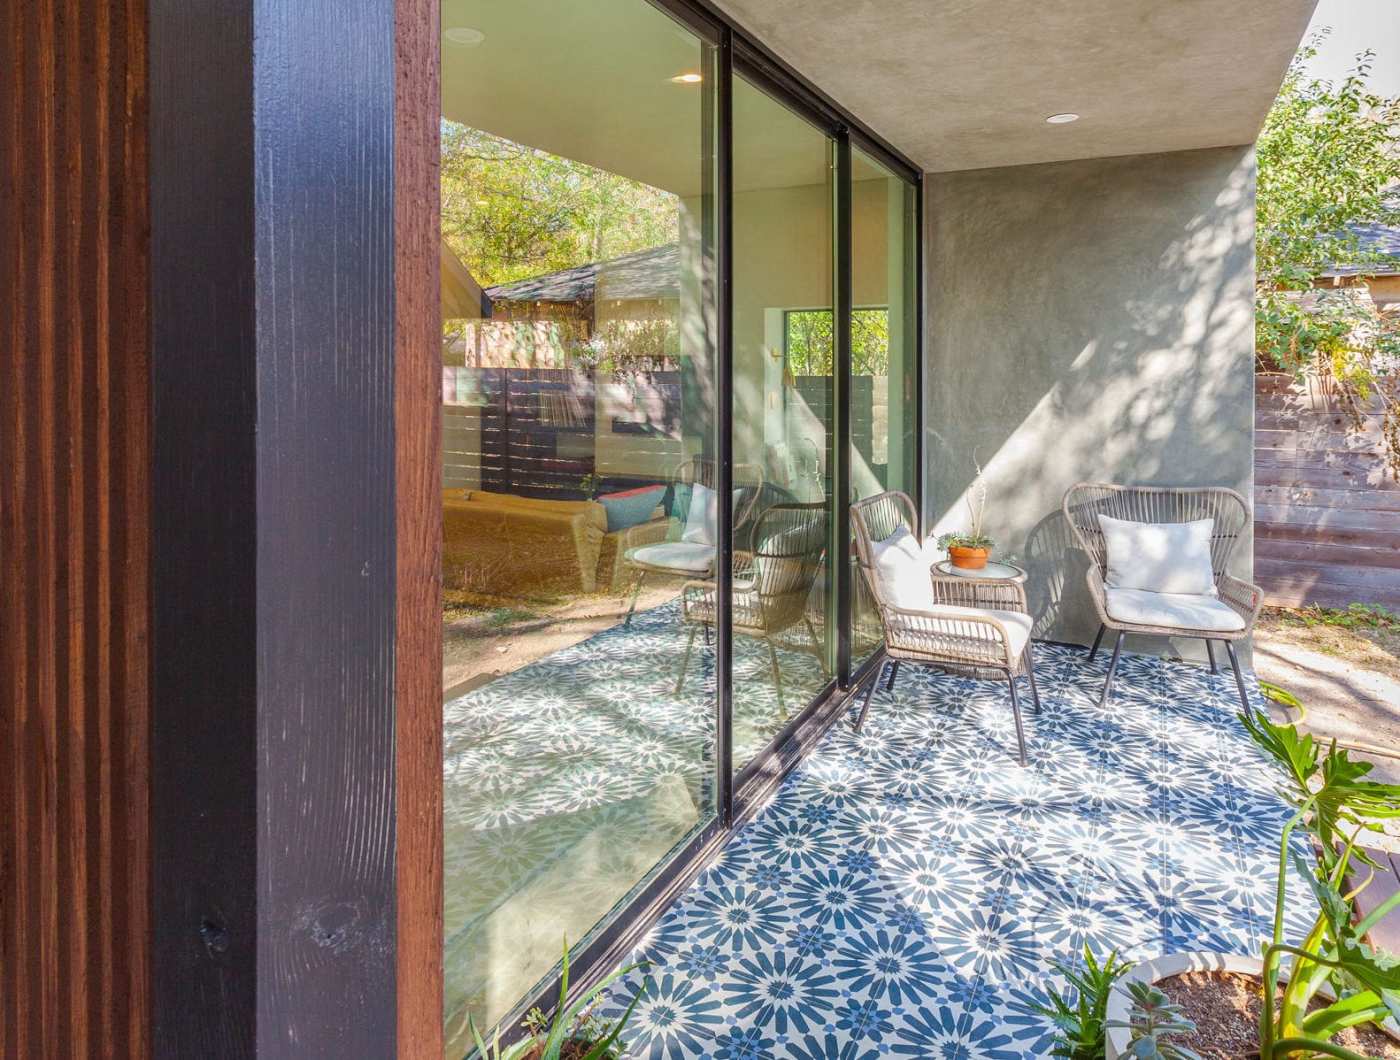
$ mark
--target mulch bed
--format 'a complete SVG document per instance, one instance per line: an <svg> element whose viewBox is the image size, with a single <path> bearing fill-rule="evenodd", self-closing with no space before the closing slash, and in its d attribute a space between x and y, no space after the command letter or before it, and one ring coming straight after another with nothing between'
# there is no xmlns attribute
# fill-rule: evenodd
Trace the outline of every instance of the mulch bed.
<svg viewBox="0 0 1400 1060"><path fill-rule="evenodd" d="M595 1044L591 1041L587 1041L576 1039L570 1039L562 1044L560 1056L562 1060L581 1060ZM542 1045L526 1054L524 1060L538 1060L544 1050Z"/></svg>
<svg viewBox="0 0 1400 1060"><path fill-rule="evenodd" d="M1258 1022L1261 1005L1258 978L1235 973L1193 972L1170 977L1157 984L1197 1026L1195 1034L1175 1036L1174 1040L1195 1050L1206 1060L1245 1060L1258 1057ZM1400 1059L1400 1045L1372 1025L1344 1030L1331 1041L1361 1055L1382 1060ZM1317 1000L1312 1007L1322 1007L1326 1003Z"/></svg>

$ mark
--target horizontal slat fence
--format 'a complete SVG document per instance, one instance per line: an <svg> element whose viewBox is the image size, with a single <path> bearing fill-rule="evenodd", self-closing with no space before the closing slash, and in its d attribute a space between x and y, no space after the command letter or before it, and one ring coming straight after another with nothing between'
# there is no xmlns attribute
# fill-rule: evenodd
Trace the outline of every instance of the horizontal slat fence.
<svg viewBox="0 0 1400 1060"><path fill-rule="evenodd" d="M1255 575L1270 604L1292 606L1309 603L1340 607L1357 601L1400 609L1400 483L1391 477L1380 454L1381 413L1377 407L1366 411L1359 427L1316 385L1297 384L1289 377L1261 375L1256 386L1255 489Z"/></svg>

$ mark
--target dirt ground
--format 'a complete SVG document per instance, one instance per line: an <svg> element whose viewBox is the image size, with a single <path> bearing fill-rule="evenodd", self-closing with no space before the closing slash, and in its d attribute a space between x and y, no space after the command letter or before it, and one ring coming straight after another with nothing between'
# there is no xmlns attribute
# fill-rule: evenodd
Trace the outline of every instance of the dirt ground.
<svg viewBox="0 0 1400 1060"><path fill-rule="evenodd" d="M449 590L445 599L443 643L443 687L448 698L464 693L563 648L579 642L620 622L626 614L631 595L605 592L525 599L492 597ZM678 595L682 580L658 580L645 586L637 602L638 612L664 603Z"/></svg>
<svg viewBox="0 0 1400 1060"><path fill-rule="evenodd" d="M1323 737L1334 737L1377 765L1373 778L1400 783L1400 617L1353 609L1349 611L1266 608L1257 626L1254 641L1254 667L1260 680L1278 685L1301 700L1307 712L1301 726ZM1297 720L1295 711L1287 711L1288 720Z"/></svg>

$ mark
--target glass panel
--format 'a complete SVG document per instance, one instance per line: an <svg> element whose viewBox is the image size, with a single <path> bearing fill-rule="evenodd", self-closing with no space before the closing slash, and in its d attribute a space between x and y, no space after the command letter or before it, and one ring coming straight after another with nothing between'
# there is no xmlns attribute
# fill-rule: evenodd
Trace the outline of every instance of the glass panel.
<svg viewBox="0 0 1400 1060"><path fill-rule="evenodd" d="M702 503L715 458L714 48L644 0L443 0L442 168L445 992L448 1056L468 1051L467 1017L487 1031L554 971L564 937L575 945L607 920L669 856L715 814L714 656L702 643L688 650L680 587L713 576L713 510Z"/></svg>
<svg viewBox="0 0 1400 1060"><path fill-rule="evenodd" d="M735 557L733 604L733 758L736 771L754 758L828 683L835 658L832 569L827 561L832 514L833 345L831 339L834 145L828 136L752 84L736 76L733 97L733 399L734 493L732 497Z"/></svg>
<svg viewBox="0 0 1400 1060"><path fill-rule="evenodd" d="M896 489L917 498L915 417L916 413L916 216L914 187L854 146L852 150L852 280L851 481L853 500ZM879 618L850 548L852 587L852 669L858 666L880 646L882 635Z"/></svg>

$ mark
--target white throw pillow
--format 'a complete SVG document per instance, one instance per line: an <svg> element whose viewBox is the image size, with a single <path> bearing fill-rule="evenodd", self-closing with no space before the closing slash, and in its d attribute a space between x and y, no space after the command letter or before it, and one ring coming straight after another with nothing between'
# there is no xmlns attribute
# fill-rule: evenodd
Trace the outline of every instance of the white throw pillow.
<svg viewBox="0 0 1400 1060"><path fill-rule="evenodd" d="M714 546L717 542L716 492L702 484L697 483L692 487L689 507L681 541Z"/></svg>
<svg viewBox="0 0 1400 1060"><path fill-rule="evenodd" d="M906 527L901 526L891 536L880 542L872 542L871 547L874 573L882 599L885 603L902 609L926 611L933 609L934 600L930 574L930 562L922 547Z"/></svg>
<svg viewBox="0 0 1400 1060"><path fill-rule="evenodd" d="M1121 520L1101 515L1099 519L1105 542L1107 558L1106 585L1111 588L1194 595L1216 595L1210 548L1213 529L1213 519L1173 523L1146 523Z"/></svg>
<svg viewBox="0 0 1400 1060"><path fill-rule="evenodd" d="M716 546L718 538L717 527L717 495L714 490L701 484L695 484L692 489L689 507L681 538L684 542ZM733 510L739 509L743 496L743 488L735 488L732 493Z"/></svg>

